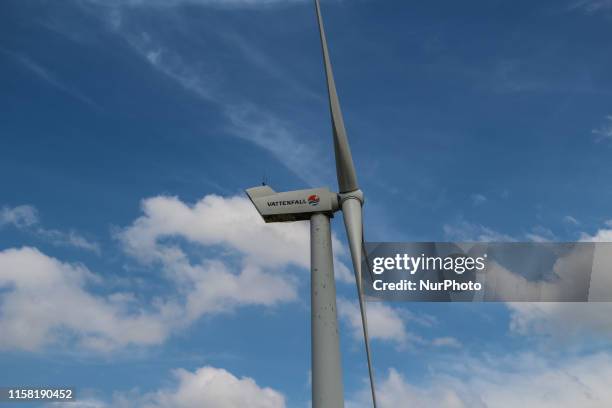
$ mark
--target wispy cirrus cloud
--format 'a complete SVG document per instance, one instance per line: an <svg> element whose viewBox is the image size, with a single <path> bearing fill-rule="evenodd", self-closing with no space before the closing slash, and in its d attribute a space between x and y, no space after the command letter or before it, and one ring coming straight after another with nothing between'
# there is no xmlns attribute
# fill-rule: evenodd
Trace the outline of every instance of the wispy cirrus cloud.
<svg viewBox="0 0 612 408"><path fill-rule="evenodd" d="M0 48L0 51L6 55L11 57L14 61L18 63L28 71L47 84L77 100L86 104L98 110L100 109L100 106L90 98L77 89L66 82L60 79L49 69L25 55Z"/></svg>
<svg viewBox="0 0 612 408"><path fill-rule="evenodd" d="M18 228L26 228L38 223L38 212L33 206L27 205L20 205L15 207L9 207L5 206L0 209L0 227L7 225L12 225Z"/></svg>
<svg viewBox="0 0 612 408"><path fill-rule="evenodd" d="M612 0L579 0L575 1L569 5L569 10L583 10L590 13L612 9Z"/></svg>
<svg viewBox="0 0 612 408"><path fill-rule="evenodd" d="M492 242L507 242L516 241L516 238L509 235L494 230L481 224L473 223L463 220L461 220L455 223L450 223L443 225L443 231L446 239L467 242L473 241Z"/></svg>
<svg viewBox="0 0 612 408"><path fill-rule="evenodd" d="M332 169L333 165L312 167L313 160L320 162L323 157L313 144L304 142L314 140L307 129L297 127L290 120L284 119L239 95L232 95L224 89L225 78L213 60L197 60L181 55L170 47L155 39L151 32L134 32L113 21L112 25L117 34L123 37L136 53L147 61L153 68L202 100L217 106L227 122L226 128L229 134L250 142L268 152L298 177L311 186L324 184L332 178L332 172L320 169ZM266 61L266 57L251 50L247 53L248 59L256 59L256 65L265 66L274 64ZM293 87L298 87L293 79L284 73L275 72ZM238 49L249 48L242 38ZM236 36L228 35L232 43L236 43ZM308 90L310 97L315 94Z"/></svg>
<svg viewBox="0 0 612 408"><path fill-rule="evenodd" d="M329 175L319 169L323 167L332 168L332 166L313 166L314 163L320 163L322 155L313 148L302 141L311 139L305 132L297 130L288 122L249 103L225 106L225 113L229 121L228 131L235 136L251 142L272 154L281 163L309 185L314 186L325 184L325 180L329 180Z"/></svg>
<svg viewBox="0 0 612 408"><path fill-rule="evenodd" d="M475 193L470 196L472 201L473 205L478 206L483 204L487 202L487 197L484 195L480 193Z"/></svg>
<svg viewBox="0 0 612 408"><path fill-rule="evenodd" d="M590 132L596 136L595 141L599 143L600 142L608 140L608 141L612 141L612 115L607 115L604 123L597 128L594 129Z"/></svg>
<svg viewBox="0 0 612 408"><path fill-rule="evenodd" d="M58 246L68 246L89 251L100 254L101 250L99 244L84 237L80 234L73 230L65 231L43 227L40 222L38 210L34 207L30 205L20 205L15 207L9 207L5 206L0 209L0 228L4 226L12 226L18 229L34 235L39 238Z"/></svg>
<svg viewBox="0 0 612 408"><path fill-rule="evenodd" d="M580 222L574 217L570 215L567 215L562 218L563 222L569 225L576 226L580 225Z"/></svg>
<svg viewBox="0 0 612 408"><path fill-rule="evenodd" d="M525 234L525 238L529 241L534 242L549 242L558 240L553 232L549 229L540 225L537 225L531 229L531 231Z"/></svg>
<svg viewBox="0 0 612 408"><path fill-rule="evenodd" d="M452 223L447 223L443 225L443 231L446 239L461 242L513 242L518 241L541 242L548 242L557 240L559 238L549 229L540 225L533 226L527 232L515 236L498 231L484 225L460 219L459 221Z"/></svg>

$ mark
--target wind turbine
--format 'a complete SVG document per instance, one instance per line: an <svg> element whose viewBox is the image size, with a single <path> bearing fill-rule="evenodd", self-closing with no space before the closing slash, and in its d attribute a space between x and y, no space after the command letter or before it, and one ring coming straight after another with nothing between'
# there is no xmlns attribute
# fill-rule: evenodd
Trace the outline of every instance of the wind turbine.
<svg viewBox="0 0 612 408"><path fill-rule="evenodd" d="M281 222L310 220L311 258L311 320L312 352L312 408L344 408L343 388L339 341L330 221L336 211L342 210L354 270L361 315L373 404L376 408L376 398L362 282L362 252L364 248L362 209L364 195L359 187L335 85L321 14L319 0L314 0L321 42L323 59L327 83L339 193L335 193L326 188L317 188L277 193L267 185L247 189L246 193L265 222Z"/></svg>

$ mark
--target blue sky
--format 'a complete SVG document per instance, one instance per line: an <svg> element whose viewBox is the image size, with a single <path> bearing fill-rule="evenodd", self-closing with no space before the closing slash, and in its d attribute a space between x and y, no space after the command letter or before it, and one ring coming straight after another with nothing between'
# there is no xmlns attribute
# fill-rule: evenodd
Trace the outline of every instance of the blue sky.
<svg viewBox="0 0 612 408"><path fill-rule="evenodd" d="M79 0L59 1L4 1L0 6L0 183L0 385L40 384L77 386L84 406L167 407L213 406L305 407L310 399L308 228L305 224L263 226L242 191L266 179L277 191L324 185L336 189L327 99L313 7L310 1L252 0ZM453 240L612 240L612 44L612 3L606 0L536 2L392 2L323 0L323 12L340 99L362 189L366 192L366 236L369 241ZM370 306L375 368L383 406L501 407L610 406L612 324L609 305L503 304L376 304ZM345 391L349 407L368 406L365 358L356 323L357 309L340 215L334 221Z"/></svg>

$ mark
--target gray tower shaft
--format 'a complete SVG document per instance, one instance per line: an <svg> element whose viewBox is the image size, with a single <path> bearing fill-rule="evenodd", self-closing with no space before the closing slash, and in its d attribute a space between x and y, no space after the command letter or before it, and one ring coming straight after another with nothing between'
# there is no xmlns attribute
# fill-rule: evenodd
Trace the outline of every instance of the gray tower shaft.
<svg viewBox="0 0 612 408"><path fill-rule="evenodd" d="M344 408L344 403L341 361L339 346L339 335L336 302L336 292L334 275L330 223L330 217L325 214L317 213L312 216L310 221L311 243L311 314L312 358L312 408Z"/></svg>

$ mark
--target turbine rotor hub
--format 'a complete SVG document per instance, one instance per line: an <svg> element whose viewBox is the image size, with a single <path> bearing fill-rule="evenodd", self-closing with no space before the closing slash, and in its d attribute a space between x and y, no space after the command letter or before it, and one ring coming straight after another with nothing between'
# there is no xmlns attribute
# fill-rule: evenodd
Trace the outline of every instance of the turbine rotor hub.
<svg viewBox="0 0 612 408"><path fill-rule="evenodd" d="M355 199L358 200L361 204L363 206L365 199L363 191L361 189L357 189L352 191L343 193L338 193L338 199L339 207L342 207L342 203L347 200L351 199Z"/></svg>

